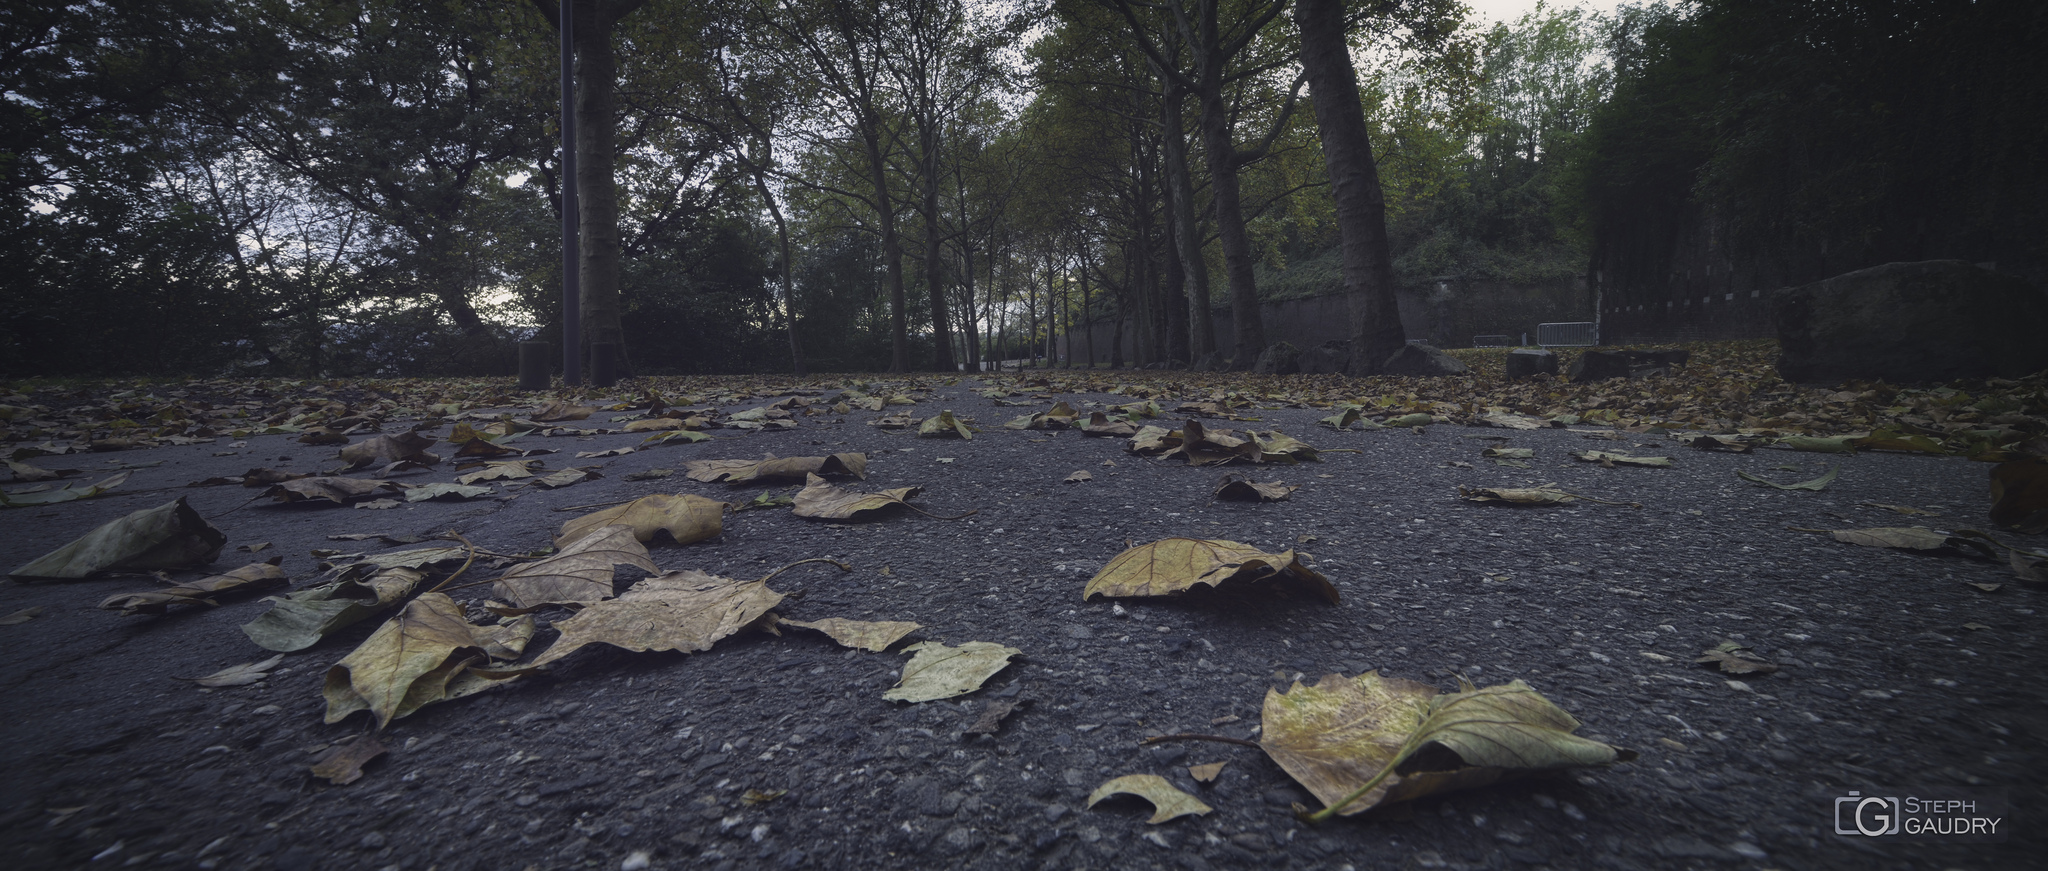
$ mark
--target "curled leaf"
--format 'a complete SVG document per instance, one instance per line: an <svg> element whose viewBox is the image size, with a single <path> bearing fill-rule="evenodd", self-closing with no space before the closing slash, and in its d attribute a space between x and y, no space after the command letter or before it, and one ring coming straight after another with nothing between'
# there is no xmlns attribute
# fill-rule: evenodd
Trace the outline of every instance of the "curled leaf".
<svg viewBox="0 0 2048 871"><path fill-rule="evenodd" d="M1339 593L1326 577L1302 565L1293 550L1270 554L1234 541L1172 538L1130 548L1107 563L1090 581L1084 591L1084 600L1100 595L1114 597L1163 596L1181 593L1199 584L1218 586L1227 581L1290 581L1303 584L1334 604L1339 601Z"/></svg>
<svg viewBox="0 0 2048 871"><path fill-rule="evenodd" d="M1805 481L1789 484L1781 484L1741 470L1736 471L1738 477L1756 484L1783 490L1822 491L1839 476L1839 467L1830 469L1821 476Z"/></svg>
<svg viewBox="0 0 2048 871"><path fill-rule="evenodd" d="M496 580L494 588L497 594L525 609L545 604L592 603L611 598L614 592L614 565L631 565L653 574L661 570L649 559L632 526L614 524L600 527L578 538L547 559L515 567Z"/></svg>
<svg viewBox="0 0 2048 871"><path fill-rule="evenodd" d="M874 493L859 493L841 489L812 474L803 489L795 496L793 512L796 516L809 518L839 520L855 519L860 514L908 504L907 500L922 492L920 487L896 488Z"/></svg>
<svg viewBox="0 0 2048 871"><path fill-rule="evenodd" d="M397 435L379 436L342 448L339 454L351 470L370 466L406 462L429 466L438 464L442 458L424 450L435 443L435 439L411 431Z"/></svg>
<svg viewBox="0 0 2048 871"><path fill-rule="evenodd" d="M347 785L363 777L362 766L387 751L374 735L358 736L354 741L330 748L310 769L313 776L324 779L337 786Z"/></svg>
<svg viewBox="0 0 2048 871"><path fill-rule="evenodd" d="M1226 475L1212 494L1214 498L1233 501L1274 502L1286 500L1293 491L1300 489L1299 485L1290 486L1280 482L1259 483L1233 475Z"/></svg>
<svg viewBox="0 0 2048 871"><path fill-rule="evenodd" d="M279 654L262 661L230 667L206 676L189 680L203 687L216 688L247 685L259 682L267 678L269 672L283 662L283 654Z"/></svg>
<svg viewBox="0 0 2048 871"><path fill-rule="evenodd" d="M138 593L116 595L103 600L97 607L110 610L120 609L122 616L166 613L170 605L179 604L217 605L210 597L247 588L251 589L284 581L284 574L280 568L281 557L264 562L254 563L223 574L166 588Z"/></svg>
<svg viewBox="0 0 2048 871"><path fill-rule="evenodd" d="M1468 488L1461 486L1458 491L1462 499L1475 502L1496 502L1518 505L1544 505L1567 504L1578 498L1573 495L1549 486L1530 488Z"/></svg>
<svg viewBox="0 0 2048 871"><path fill-rule="evenodd" d="M205 520L181 498L156 508L137 511L98 527L91 532L9 573L12 578L83 578L100 572L131 570L141 571L185 569L212 561L225 544L226 535Z"/></svg>
<svg viewBox="0 0 2048 871"><path fill-rule="evenodd" d="M954 437L971 440L973 437L971 428L957 419L950 410L946 410L933 417L926 419L918 428L918 436L926 438L950 438Z"/></svg>
<svg viewBox="0 0 2048 871"><path fill-rule="evenodd" d="M408 596L425 575L417 569L395 568L381 571L365 579L347 577L326 585L292 592L282 598L270 597L272 608L240 629L259 646L275 651L290 652L313 646L328 634L372 616Z"/></svg>
<svg viewBox="0 0 2048 871"><path fill-rule="evenodd" d="M1769 674L1777 671L1779 667L1752 654L1750 647L1731 641L1724 641L1715 648L1705 651L1696 659L1694 663L1717 665L1722 672L1733 674Z"/></svg>
<svg viewBox="0 0 2048 871"><path fill-rule="evenodd" d="M726 503L688 494L655 494L573 519L565 523L555 541L556 547L563 547L603 527L616 524L631 527L634 539L643 542L652 542L658 533L666 533L678 546L714 538L721 534L723 515Z"/></svg>
<svg viewBox="0 0 2048 871"><path fill-rule="evenodd" d="M826 477L842 475L864 478L867 458L863 453L839 453L824 457L777 458L771 455L761 460L691 460L684 463L690 479L708 483L723 482L737 484L759 481L786 480L806 481L811 474Z"/></svg>

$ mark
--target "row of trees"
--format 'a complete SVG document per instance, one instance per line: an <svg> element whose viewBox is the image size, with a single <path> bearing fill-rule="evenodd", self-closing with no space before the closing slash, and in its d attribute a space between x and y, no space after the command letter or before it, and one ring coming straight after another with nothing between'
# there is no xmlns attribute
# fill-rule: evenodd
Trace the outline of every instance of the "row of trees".
<svg viewBox="0 0 2048 871"><path fill-rule="evenodd" d="M576 0L579 214L585 340L617 342L638 372L945 369L1047 353L1089 320L1117 326L1089 356L1122 364L1256 355L1268 342L1258 304L1276 293L1340 289L1351 295L1358 372L1402 343L1393 290L1443 276L1545 283L1601 270L1649 287L1669 273L1677 237L1708 223L1730 240L1727 257L1848 269L1912 242L1915 256L2038 257L2040 218L2038 120L2041 13L2011 0L1935 5L1902 0L1787 6L1744 0L1629 8L1613 21L1565 7L1479 30L1456 0L1055 0L1008 5L939 0ZM0 189L8 242L0 248L0 370L11 374L223 370L305 373L504 371L513 339L559 340L561 183L555 66L559 0L114 0L0 7ZM1945 120L1936 130L1886 117L1928 111ZM1233 334L1217 336L1211 311L1229 309Z"/></svg>

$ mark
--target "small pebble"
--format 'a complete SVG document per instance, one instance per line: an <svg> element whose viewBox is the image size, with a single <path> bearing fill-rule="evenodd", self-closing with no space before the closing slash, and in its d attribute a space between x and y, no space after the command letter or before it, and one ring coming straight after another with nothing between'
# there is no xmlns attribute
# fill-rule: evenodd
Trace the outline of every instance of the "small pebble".
<svg viewBox="0 0 2048 871"><path fill-rule="evenodd" d="M651 866L651 854L647 851L634 851L623 860L620 866L620 871L644 871Z"/></svg>

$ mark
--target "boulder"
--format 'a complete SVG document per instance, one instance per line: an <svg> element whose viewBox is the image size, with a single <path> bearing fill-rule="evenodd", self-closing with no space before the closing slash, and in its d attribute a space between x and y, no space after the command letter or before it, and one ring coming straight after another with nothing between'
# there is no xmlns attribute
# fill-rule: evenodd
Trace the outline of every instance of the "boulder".
<svg viewBox="0 0 2048 871"><path fill-rule="evenodd" d="M1252 370L1256 374L1278 375L1293 374L1300 371L1299 360L1301 353L1295 346L1288 342L1282 341L1269 346L1258 357Z"/></svg>
<svg viewBox="0 0 2048 871"><path fill-rule="evenodd" d="M1350 342L1341 340L1334 340L1302 351L1298 360L1299 370L1301 374L1345 374L1350 360Z"/></svg>
<svg viewBox="0 0 2048 871"><path fill-rule="evenodd" d="M1469 367L1437 348L1425 345L1407 344L1390 356L1382 367L1382 374L1399 376L1422 377L1470 374Z"/></svg>
<svg viewBox="0 0 2048 871"><path fill-rule="evenodd" d="M1523 380L1538 374L1558 375L1560 369L1558 359L1553 352L1543 349L1517 349L1509 352L1506 357L1506 377L1511 380Z"/></svg>
<svg viewBox="0 0 2048 871"><path fill-rule="evenodd" d="M1218 350L1198 356L1188 370L1194 372L1207 372L1228 371L1228 362Z"/></svg>
<svg viewBox="0 0 2048 871"><path fill-rule="evenodd" d="M2048 292L2026 281L1960 261L1925 261L1885 264L1777 292L1775 304L1780 353L1777 370L1786 381L1830 384L1850 380L1881 380L1895 383L1934 382L1968 378L2019 377L2048 368Z"/></svg>
<svg viewBox="0 0 2048 871"><path fill-rule="evenodd" d="M1628 351L1607 351L1589 350L1579 355L1567 371L1572 382L1586 382L1618 378L1629 378L1633 369Z"/></svg>

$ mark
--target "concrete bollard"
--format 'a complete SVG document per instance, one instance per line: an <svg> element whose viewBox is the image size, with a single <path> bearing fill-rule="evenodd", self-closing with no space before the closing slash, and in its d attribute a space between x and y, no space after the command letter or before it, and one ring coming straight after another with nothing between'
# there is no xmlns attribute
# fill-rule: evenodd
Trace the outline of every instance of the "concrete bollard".
<svg viewBox="0 0 2048 871"><path fill-rule="evenodd" d="M590 351L591 384L597 387L610 387L616 383L615 348L614 343L591 343Z"/></svg>
<svg viewBox="0 0 2048 871"><path fill-rule="evenodd" d="M549 354L550 346L547 342L533 341L526 341L518 343L518 389L525 391L544 390L550 388Z"/></svg>

